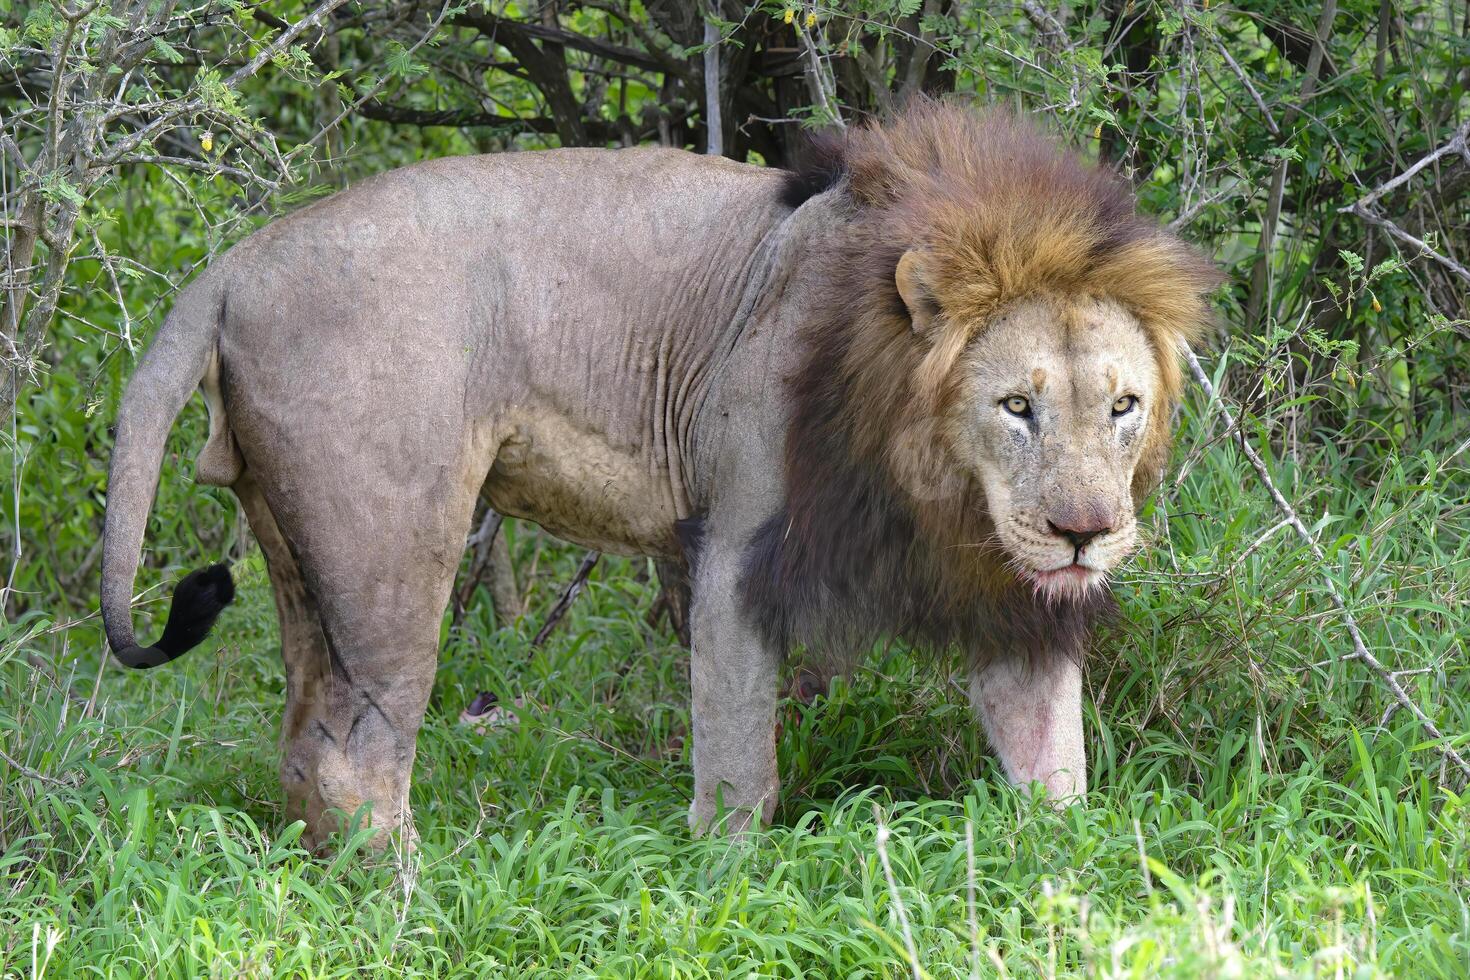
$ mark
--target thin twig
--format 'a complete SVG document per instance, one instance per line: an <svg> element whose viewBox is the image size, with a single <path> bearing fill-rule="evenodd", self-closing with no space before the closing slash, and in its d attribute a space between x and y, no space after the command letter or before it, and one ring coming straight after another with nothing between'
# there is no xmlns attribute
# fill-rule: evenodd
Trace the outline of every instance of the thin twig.
<svg viewBox="0 0 1470 980"><path fill-rule="evenodd" d="M1239 191L1238 183L1232 181L1226 181L1224 187L1212 194L1201 196L1184 208L1175 218L1168 222L1166 227L1171 231L1178 231L1187 225L1202 212L1205 208L1237 195Z"/></svg>
<svg viewBox="0 0 1470 980"><path fill-rule="evenodd" d="M1247 74L1243 71L1217 33L1211 32L1217 48L1232 71L1247 90L1259 110L1270 133L1274 136L1280 136L1280 130L1259 92Z"/></svg>
<svg viewBox="0 0 1470 980"><path fill-rule="evenodd" d="M94 226L89 230L98 254L99 260L108 275L122 320L122 338L130 351L134 350L132 335L132 321L120 285L111 256L106 251Z"/></svg>
<svg viewBox="0 0 1470 980"><path fill-rule="evenodd" d="M1279 531L1289 526L1291 522L1288 518L1284 518L1258 536L1253 542L1237 555L1224 572L1176 572L1179 577L1189 577L1203 579L1211 583L1229 579L1237 569Z"/></svg>
<svg viewBox="0 0 1470 980"><path fill-rule="evenodd" d="M1338 209L1342 213L1355 213L1358 208L1367 207L1406 183L1421 171L1435 163L1444 156L1454 153L1467 156L1467 140L1470 140L1470 121L1466 122L1449 141L1429 153L1398 175L1380 185L1370 193L1353 204Z"/></svg>
<svg viewBox="0 0 1470 980"><path fill-rule="evenodd" d="M1470 764L1452 747L1437 726L1408 694L1397 678L1403 672L1395 672L1386 667L1366 646L1357 622L1335 582L1325 575L1323 581L1334 604L1342 618L1353 647L1352 653L1335 657L1337 661L1359 660L1386 685L1399 705L1413 715L1434 742L1436 749L1470 780ZM1218 396L1210 380L1193 351L1187 344L1181 344L1181 350L1196 379L1211 401L1217 403L1226 423L1227 430L1232 431L1239 446L1279 510L1322 565L1328 563L1325 554L1291 504L1278 489L1265 463L1254 448L1227 405Z"/></svg>
<svg viewBox="0 0 1470 980"><path fill-rule="evenodd" d="M1383 229L1396 239L1418 250L1420 254L1436 261L1466 281L1470 283L1470 270L1452 258L1439 252L1426 242L1400 227L1391 220L1373 212L1361 204L1356 204L1344 209L1370 224Z"/></svg>
<svg viewBox="0 0 1470 980"><path fill-rule="evenodd" d="M809 77L813 91L822 107L825 116L824 123L845 130L845 124L835 104L835 83L833 96L829 98L826 80L827 73L821 62L817 48L813 41L809 30L798 30L809 61Z"/></svg>
<svg viewBox="0 0 1470 980"><path fill-rule="evenodd" d="M1440 464L1441 469L1470 447L1470 437L1468 437L1458 445Z"/></svg>
<svg viewBox="0 0 1470 980"><path fill-rule="evenodd" d="M601 552L593 550L586 553L576 573L558 601L549 614L546 621L533 639L533 646L542 646L581 592L590 573L601 557Z"/></svg>

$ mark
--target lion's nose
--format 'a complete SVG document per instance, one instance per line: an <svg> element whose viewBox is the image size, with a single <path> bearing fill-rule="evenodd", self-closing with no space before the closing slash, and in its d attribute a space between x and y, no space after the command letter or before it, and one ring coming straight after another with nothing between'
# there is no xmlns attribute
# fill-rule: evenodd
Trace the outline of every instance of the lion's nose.
<svg viewBox="0 0 1470 980"><path fill-rule="evenodd" d="M1065 538L1073 545L1074 549L1080 549L1096 537L1111 529L1107 527L1085 528L1073 528L1060 526L1052 521L1048 520L1049 529L1055 534Z"/></svg>
<svg viewBox="0 0 1470 980"><path fill-rule="evenodd" d="M1047 525L1058 538L1065 538L1072 543L1072 547L1080 549L1099 535L1103 535L1113 529L1113 522L1104 507L1090 507L1077 513L1055 514L1047 520Z"/></svg>

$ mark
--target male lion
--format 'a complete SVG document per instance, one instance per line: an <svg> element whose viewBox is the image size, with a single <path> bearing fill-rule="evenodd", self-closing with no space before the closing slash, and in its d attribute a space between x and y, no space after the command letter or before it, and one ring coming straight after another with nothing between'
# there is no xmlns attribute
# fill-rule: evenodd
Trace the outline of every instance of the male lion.
<svg viewBox="0 0 1470 980"><path fill-rule="evenodd" d="M436 160L379 176L274 223L233 248L181 295L139 367L120 408L106 516L102 609L111 648L131 668L163 664L198 643L233 591L223 565L182 580L160 642L137 646L129 618L132 585L168 429L196 385L212 413L197 478L235 490L264 552L273 579L288 681L280 768L290 816L304 818L315 842L365 802L380 833L409 826L408 789L418 730L434 678L440 622L477 499L591 548L689 562L692 585L693 827L771 819L778 787L774 738L778 664L796 645L842 657L891 635L964 655L973 705L1010 779L1065 800L1085 791L1080 661L1089 624L1109 605L1106 577L1136 544L1134 511L1165 465L1180 379L1175 348L1207 322L1212 265L1136 211L1128 187L1010 117L921 102L890 122L852 130L800 175L665 149L569 150Z"/></svg>

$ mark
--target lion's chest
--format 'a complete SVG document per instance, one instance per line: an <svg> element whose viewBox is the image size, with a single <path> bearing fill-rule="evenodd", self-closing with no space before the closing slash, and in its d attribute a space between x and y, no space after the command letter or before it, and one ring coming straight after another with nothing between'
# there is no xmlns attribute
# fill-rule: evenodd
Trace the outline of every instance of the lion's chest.
<svg viewBox="0 0 1470 980"><path fill-rule="evenodd" d="M679 550L673 523L681 516L674 483L655 455L638 446L619 446L588 425L580 425L551 410L517 411L501 421L499 447L485 487L490 505L502 514L527 519L570 541L610 553L676 558Z"/></svg>

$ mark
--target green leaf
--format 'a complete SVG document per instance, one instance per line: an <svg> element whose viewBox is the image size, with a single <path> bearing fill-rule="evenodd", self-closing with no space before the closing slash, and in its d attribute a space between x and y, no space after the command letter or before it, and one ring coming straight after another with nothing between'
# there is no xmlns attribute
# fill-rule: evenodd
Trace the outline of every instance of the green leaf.
<svg viewBox="0 0 1470 980"><path fill-rule="evenodd" d="M152 44L154 53L162 60L175 64L180 64L185 60L183 54L161 37L154 37Z"/></svg>
<svg viewBox="0 0 1470 980"><path fill-rule="evenodd" d="M41 184L43 194L54 201L63 201L80 208L85 202L85 196L69 181L59 172L52 172L43 178Z"/></svg>
<svg viewBox="0 0 1470 980"><path fill-rule="evenodd" d="M400 42L390 42L386 47L385 63L388 74L407 79L416 78L428 72L428 67L413 60L411 54Z"/></svg>

